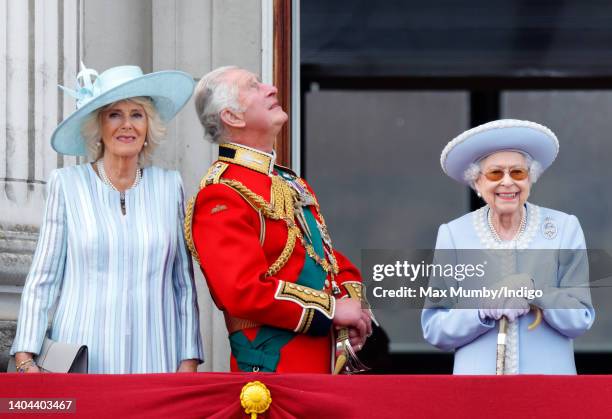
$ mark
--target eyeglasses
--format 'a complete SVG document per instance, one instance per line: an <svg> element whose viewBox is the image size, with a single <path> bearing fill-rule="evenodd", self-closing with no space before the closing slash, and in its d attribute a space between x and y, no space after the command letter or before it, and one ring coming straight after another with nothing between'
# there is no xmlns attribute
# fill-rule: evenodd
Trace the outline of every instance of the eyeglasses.
<svg viewBox="0 0 612 419"><path fill-rule="evenodd" d="M500 181L504 176L507 171L513 180L519 181L524 180L528 177L529 173L526 168L513 168L508 170L498 169L492 169L482 173L488 180L493 182Z"/></svg>

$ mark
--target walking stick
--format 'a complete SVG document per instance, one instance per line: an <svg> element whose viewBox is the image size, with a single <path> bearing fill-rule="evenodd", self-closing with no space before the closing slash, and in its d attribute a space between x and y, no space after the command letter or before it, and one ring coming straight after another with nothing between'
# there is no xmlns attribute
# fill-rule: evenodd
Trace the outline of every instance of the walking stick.
<svg viewBox="0 0 612 419"><path fill-rule="evenodd" d="M499 322L499 329L497 341L496 375L504 375L505 365L506 341L508 321L506 316L502 316ZM542 317L542 310L538 307L534 305L530 305L531 311L534 311L535 319L528 327L529 331L533 330L541 323Z"/></svg>
<svg viewBox="0 0 612 419"><path fill-rule="evenodd" d="M507 320L506 316L502 316L499 322L499 330L497 340L497 347L496 370L496 375L504 375L505 364L506 342L506 337L508 320Z"/></svg>

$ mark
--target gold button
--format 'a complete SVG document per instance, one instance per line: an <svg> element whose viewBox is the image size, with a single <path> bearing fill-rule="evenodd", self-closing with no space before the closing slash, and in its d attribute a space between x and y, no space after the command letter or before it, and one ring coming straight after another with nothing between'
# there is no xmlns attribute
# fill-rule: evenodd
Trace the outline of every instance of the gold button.
<svg viewBox="0 0 612 419"><path fill-rule="evenodd" d="M305 294L310 295L311 293L312 292L307 289L305 289L304 292Z"/></svg>
<svg viewBox="0 0 612 419"><path fill-rule="evenodd" d="M354 284L350 284L355 288L358 288L359 286L360 285L353 283Z"/></svg>
<svg viewBox="0 0 612 419"><path fill-rule="evenodd" d="M289 284L289 288L295 289L297 287L293 284Z"/></svg>
<svg viewBox="0 0 612 419"><path fill-rule="evenodd" d="M299 291L303 291L303 288L301 286L297 286L297 290Z"/></svg>
<svg viewBox="0 0 612 419"><path fill-rule="evenodd" d="M358 291L357 296L361 298L362 294L359 292Z"/></svg>

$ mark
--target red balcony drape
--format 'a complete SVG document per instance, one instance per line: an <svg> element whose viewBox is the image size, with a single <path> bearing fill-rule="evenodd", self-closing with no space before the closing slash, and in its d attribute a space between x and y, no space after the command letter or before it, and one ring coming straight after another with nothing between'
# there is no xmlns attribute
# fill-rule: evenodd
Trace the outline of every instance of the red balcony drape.
<svg viewBox="0 0 612 419"><path fill-rule="evenodd" d="M508 376L504 377L454 376L333 376L302 374L254 374L201 373L195 374L108 375L0 374L0 398L34 397L47 398L76 398L76 414L66 414L62 417L163 418L247 418L238 400L242 386L250 381L258 380L264 383L271 392L272 402L270 409L260 418L417 418L421 417L468 418L518 417L523 418L574 418L578 417L599 418L612 418L612 376ZM20 418L42 416L19 414Z"/></svg>

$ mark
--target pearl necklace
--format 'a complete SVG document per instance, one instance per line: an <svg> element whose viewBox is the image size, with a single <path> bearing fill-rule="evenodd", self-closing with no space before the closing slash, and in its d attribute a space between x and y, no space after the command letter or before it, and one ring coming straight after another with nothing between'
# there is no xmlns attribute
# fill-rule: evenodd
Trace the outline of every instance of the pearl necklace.
<svg viewBox="0 0 612 419"><path fill-rule="evenodd" d="M502 243L503 241L498 234L493 225L492 212L489 207L487 219L490 232L494 240L498 243ZM520 224L518 229L516 233L510 241L514 241L518 239L522 235L526 228L526 211L522 207L522 212Z"/></svg>
<svg viewBox="0 0 612 419"><path fill-rule="evenodd" d="M103 159L96 160L96 166L103 182L109 186L114 190L120 193L120 205L123 216L126 214L125 199L125 191L119 191L111 181L107 175L105 169ZM142 175L142 171L139 167L136 172L135 178L133 184L127 189L132 189L136 187L140 183Z"/></svg>

